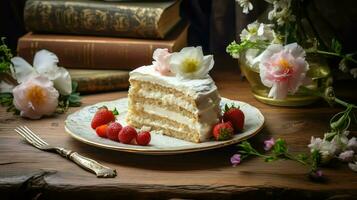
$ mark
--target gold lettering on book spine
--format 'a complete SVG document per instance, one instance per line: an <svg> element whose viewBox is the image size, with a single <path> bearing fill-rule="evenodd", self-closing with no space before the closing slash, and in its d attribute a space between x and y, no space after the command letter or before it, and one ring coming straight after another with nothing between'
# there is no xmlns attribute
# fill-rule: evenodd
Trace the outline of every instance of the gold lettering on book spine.
<svg viewBox="0 0 357 200"><path fill-rule="evenodd" d="M31 31L40 31L45 29L50 32L67 33L77 33L103 35L113 35L135 37L158 37L158 23L163 12L163 8L155 8L124 6L125 5L115 6L108 4L95 2L67 1L68 2L60 1L29 0L25 8L25 23Z"/></svg>

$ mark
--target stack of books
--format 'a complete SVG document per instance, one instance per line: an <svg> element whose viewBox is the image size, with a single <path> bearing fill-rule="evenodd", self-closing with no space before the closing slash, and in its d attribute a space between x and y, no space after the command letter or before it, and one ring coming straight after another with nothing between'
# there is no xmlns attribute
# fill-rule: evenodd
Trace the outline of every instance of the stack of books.
<svg viewBox="0 0 357 200"><path fill-rule="evenodd" d="M188 24L184 22L180 19L180 0L152 1L119 1L121 2L90 0L28 0L25 5L24 14L25 26L30 32L19 39L17 51L19 55L31 63L34 55L38 50L46 49L55 53L59 58L59 65L71 69L77 69L76 74L89 74L78 72L78 69L87 70L101 70L105 69L118 70L131 70L139 66L151 64L153 51L157 48L168 48L170 52L178 51L182 48L187 45L187 34ZM127 87L127 84L115 84L120 85ZM109 76L115 73L105 73ZM95 91L95 87L89 87Z"/></svg>

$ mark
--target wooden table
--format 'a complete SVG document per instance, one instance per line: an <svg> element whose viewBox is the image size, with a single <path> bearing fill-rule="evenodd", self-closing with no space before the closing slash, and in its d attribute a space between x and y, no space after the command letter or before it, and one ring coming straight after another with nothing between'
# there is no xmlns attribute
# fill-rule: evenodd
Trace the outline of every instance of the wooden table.
<svg viewBox="0 0 357 200"><path fill-rule="evenodd" d="M70 137L64 130L64 121L67 115L80 108L72 108L65 114L39 120L26 120L7 112L1 107L0 121L0 199L22 199L26 198L43 199L97 199L213 199L253 199L257 198L276 199L280 198L301 199L353 199L357 197L357 174L348 169L347 165L337 164L323 169L324 174L328 177L327 183L315 183L310 181L307 176L308 169L294 162L282 161L267 163L258 158L246 159L240 166L232 167L229 160L237 149L234 145L219 149L201 152L167 156L157 156L139 155L96 148L80 142ZM247 102L259 108L266 118L265 128L256 136L250 140L256 146L261 146L264 140L271 137L286 139L292 152L303 151L308 151L307 145L311 136L322 136L324 132L328 130L328 119L342 108L330 108L322 101L310 106L301 108L284 108L265 105L255 100L250 92L248 83L241 80L237 66L214 71L213 76L222 96ZM99 179L70 162L56 154L43 152L27 144L13 131L14 127L23 123L33 129L49 143L68 148L94 159L117 170L118 176L112 179ZM84 96L82 101L84 106L104 101L112 100L127 96L127 92L115 92ZM356 102L356 90L352 84L343 84L344 87L338 87L351 100Z"/></svg>

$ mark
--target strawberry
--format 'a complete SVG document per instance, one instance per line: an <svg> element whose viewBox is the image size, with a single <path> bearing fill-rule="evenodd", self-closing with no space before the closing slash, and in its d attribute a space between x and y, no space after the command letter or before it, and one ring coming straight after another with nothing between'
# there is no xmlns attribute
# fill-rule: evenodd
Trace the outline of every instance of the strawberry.
<svg viewBox="0 0 357 200"><path fill-rule="evenodd" d="M136 137L136 141L138 145L146 146L147 145L150 143L151 137L150 132L146 131L141 131Z"/></svg>
<svg viewBox="0 0 357 200"><path fill-rule="evenodd" d="M233 134L234 134L234 130L231 123L229 122L223 122L216 124L213 129L213 134L214 138L218 141L227 140L231 138L232 138Z"/></svg>
<svg viewBox="0 0 357 200"><path fill-rule="evenodd" d="M107 138L112 139L110 140L118 141L118 137L120 130L121 132L122 126L121 124L117 122L112 122L114 123L110 123L107 129L106 134Z"/></svg>
<svg viewBox="0 0 357 200"><path fill-rule="evenodd" d="M122 128L118 135L118 137L119 141L125 144L129 144L130 143L135 139L137 135L137 132L133 127L129 126L125 126L127 127Z"/></svg>
<svg viewBox="0 0 357 200"><path fill-rule="evenodd" d="M243 132L244 122L245 117L243 112L238 108L240 107L235 107L233 104L230 108L226 103L225 107L225 111L223 117L223 121L227 122L231 122L236 133L237 132Z"/></svg>
<svg viewBox="0 0 357 200"><path fill-rule="evenodd" d="M106 131L107 131L108 126L107 124L103 124L105 125L98 126L95 130L98 136L105 138L107 137Z"/></svg>
<svg viewBox="0 0 357 200"><path fill-rule="evenodd" d="M109 123L110 122L115 121L115 117L112 111L108 110L108 108L104 106L104 107L99 108L95 114L91 122L91 127L94 129L96 129L98 126Z"/></svg>

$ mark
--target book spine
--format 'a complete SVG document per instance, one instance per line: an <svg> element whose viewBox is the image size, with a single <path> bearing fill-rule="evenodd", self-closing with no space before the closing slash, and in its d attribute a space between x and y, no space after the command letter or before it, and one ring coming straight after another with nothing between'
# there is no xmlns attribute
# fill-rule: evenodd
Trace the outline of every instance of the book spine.
<svg viewBox="0 0 357 200"><path fill-rule="evenodd" d="M110 91L127 90L129 86L129 71L121 71L119 72L111 70L100 70L95 70L91 71L87 69L85 70L83 69L85 75L79 75L69 69L69 73L71 74L72 80L77 82L78 84L77 92L84 93L90 93L97 92ZM74 69L77 71L79 69Z"/></svg>
<svg viewBox="0 0 357 200"><path fill-rule="evenodd" d="M108 2L92 1L65 1L43 0L30 0L26 2L24 13L24 19L26 27L29 31L61 33L97 35L108 36L132 37L137 38L163 38L164 36L158 32L158 22L163 12L163 8L150 8L119 5L114 5Z"/></svg>
<svg viewBox="0 0 357 200"><path fill-rule="evenodd" d="M26 36L19 39L18 44L18 55L22 57L30 63L32 63L34 55L36 52L42 49L46 49L56 54L59 59L59 65L67 68L98 69L127 69L131 70L141 66L151 64L153 52L156 48L167 48L171 51L176 51L184 45L184 43L178 46L173 43L162 43L129 41L115 41L83 39L68 39L32 37L26 37Z"/></svg>

